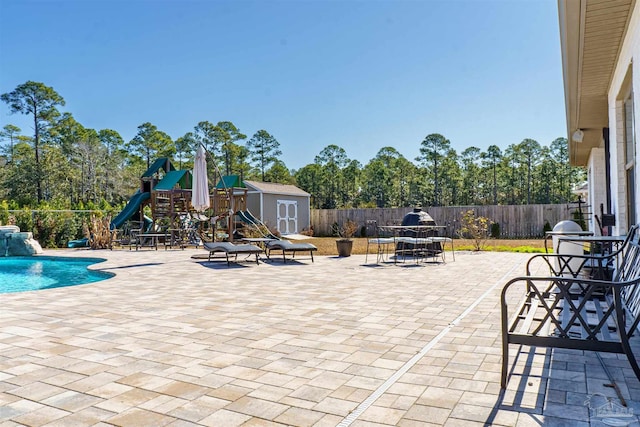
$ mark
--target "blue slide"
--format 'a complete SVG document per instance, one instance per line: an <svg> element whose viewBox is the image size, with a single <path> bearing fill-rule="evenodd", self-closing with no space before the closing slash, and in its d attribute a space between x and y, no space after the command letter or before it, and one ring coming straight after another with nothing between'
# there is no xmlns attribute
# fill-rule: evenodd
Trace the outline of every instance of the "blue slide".
<svg viewBox="0 0 640 427"><path fill-rule="evenodd" d="M124 208L111 222L110 227L112 229L121 227L126 221L130 219L139 212L139 209L142 202L150 198L150 192L142 192L141 193L139 189L130 199Z"/></svg>

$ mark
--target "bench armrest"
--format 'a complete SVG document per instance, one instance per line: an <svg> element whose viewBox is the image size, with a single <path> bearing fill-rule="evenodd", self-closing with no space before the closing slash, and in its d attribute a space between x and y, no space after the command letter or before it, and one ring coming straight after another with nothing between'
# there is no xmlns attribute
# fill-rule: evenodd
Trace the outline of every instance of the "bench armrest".
<svg viewBox="0 0 640 427"><path fill-rule="evenodd" d="M525 288L525 299L517 302L521 305L526 304L532 297L541 301L549 300L550 298L571 300L579 297L584 300L605 295L611 295L614 303L619 306L634 318L640 317L640 278L622 282L569 277L565 277L521 276L512 279L505 284L501 293L501 304L503 315L508 315L508 299L507 294L512 287L520 286ZM624 298L620 297L624 292Z"/></svg>
<svg viewBox="0 0 640 427"><path fill-rule="evenodd" d="M502 302L506 303L504 297L509 288L516 285L525 285L528 293L532 292L541 296L553 292L560 293L567 292L576 285L581 287L582 289L619 287L630 286L636 282L620 282L620 283L604 280L600 280L575 277L541 276L520 276L510 280L504 285L502 293Z"/></svg>
<svg viewBox="0 0 640 427"><path fill-rule="evenodd" d="M625 331L625 314L628 310L624 302L627 298L621 298L622 289L631 286L631 293L636 289L635 282L627 282L617 283L604 280L558 277L517 277L506 283L501 295L501 306L503 339L512 334L518 335L525 334L532 337L547 337L551 336L567 339L574 339L574 326L584 331L578 335L588 340L598 340L602 334L608 339L607 323L611 321L615 322L619 331ZM508 301L513 299L506 294L513 287L524 287L524 298L517 300L516 305L510 310ZM587 311L591 301L599 308L598 320L593 324ZM637 325L636 316L626 317L634 329ZM550 327L556 331L550 336Z"/></svg>

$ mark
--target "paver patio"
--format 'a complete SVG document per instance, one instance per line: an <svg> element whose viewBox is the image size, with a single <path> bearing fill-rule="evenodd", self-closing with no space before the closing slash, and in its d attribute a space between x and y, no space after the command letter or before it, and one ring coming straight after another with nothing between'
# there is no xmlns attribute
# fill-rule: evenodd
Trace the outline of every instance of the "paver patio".
<svg viewBox="0 0 640 427"><path fill-rule="evenodd" d="M595 353L524 348L519 354L506 392L500 392L500 331L499 292L508 278L522 274L529 254L497 253L456 253L456 260L445 264L364 266L364 256L320 257L292 262L241 263L227 268L225 261L209 262L191 257L203 250L107 251L66 250L47 253L69 256L98 256L108 259L95 267L118 274L114 278L93 284L31 292L0 295L0 425L59 426L82 425L169 426L349 426L602 425L603 417L596 409L611 399L620 404ZM623 355L601 355L632 411L640 414L640 385Z"/></svg>

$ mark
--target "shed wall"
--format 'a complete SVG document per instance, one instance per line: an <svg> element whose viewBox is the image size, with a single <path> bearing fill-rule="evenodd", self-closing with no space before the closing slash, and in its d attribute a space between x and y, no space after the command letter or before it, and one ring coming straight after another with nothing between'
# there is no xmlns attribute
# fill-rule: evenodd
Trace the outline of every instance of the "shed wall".
<svg viewBox="0 0 640 427"><path fill-rule="evenodd" d="M247 198L247 207L251 212L271 229L277 230L277 204L278 200L296 201L298 206L297 211L297 228L296 232L298 233L305 229L309 228L310 224L310 213L309 198L304 196L299 196L263 193L262 192L263 200L262 212L260 208L260 193L250 193Z"/></svg>

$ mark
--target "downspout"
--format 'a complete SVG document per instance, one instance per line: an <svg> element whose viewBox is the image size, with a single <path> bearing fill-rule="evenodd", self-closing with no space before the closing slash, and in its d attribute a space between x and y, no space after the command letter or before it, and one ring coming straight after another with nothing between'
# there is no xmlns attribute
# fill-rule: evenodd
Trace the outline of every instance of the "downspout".
<svg viewBox="0 0 640 427"><path fill-rule="evenodd" d="M610 153L610 139L609 128L605 127L603 130L603 134L605 153L605 172L606 194L606 209L607 213L611 213L611 176Z"/></svg>

